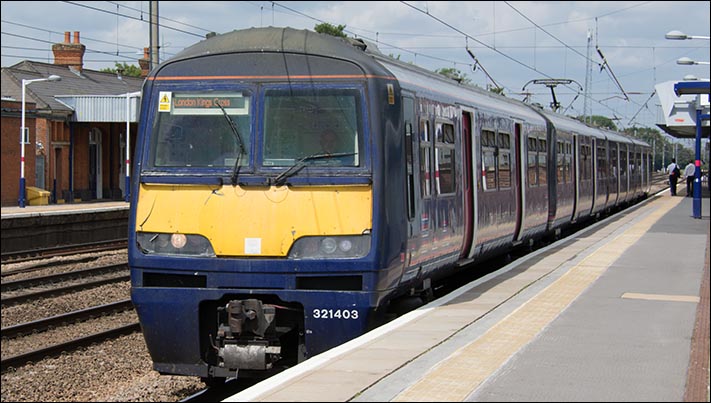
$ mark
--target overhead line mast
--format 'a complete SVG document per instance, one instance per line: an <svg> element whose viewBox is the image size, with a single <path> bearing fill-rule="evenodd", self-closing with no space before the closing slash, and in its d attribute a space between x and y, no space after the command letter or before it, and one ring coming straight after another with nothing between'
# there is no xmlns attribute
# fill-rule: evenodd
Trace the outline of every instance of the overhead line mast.
<svg viewBox="0 0 711 403"><path fill-rule="evenodd" d="M587 50L586 67L585 86L584 91L583 114L583 122L588 123L588 111L592 115L590 98L591 94L591 86L592 82L591 78L592 72L592 65L591 56L592 48L591 44L592 40L592 32L588 29L587 36Z"/></svg>

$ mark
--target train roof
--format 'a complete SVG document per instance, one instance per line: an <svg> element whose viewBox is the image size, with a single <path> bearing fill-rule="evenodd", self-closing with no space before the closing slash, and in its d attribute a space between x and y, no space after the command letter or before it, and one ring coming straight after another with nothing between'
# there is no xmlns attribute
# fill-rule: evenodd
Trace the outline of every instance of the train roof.
<svg viewBox="0 0 711 403"><path fill-rule="evenodd" d="M532 120L541 119L531 108L519 101L497 95L479 88L460 84L437 73L412 65L401 62L382 54L375 44L359 39L337 37L308 30L301 30L288 27L266 27L237 30L222 34L213 35L183 50L163 64L170 64L181 61L206 56L233 53L282 53L305 54L336 58L352 61L357 64L368 74L386 74L395 77L402 87L408 88L418 87L433 94L437 94L448 101L480 106L482 98L487 97L486 106L492 109L505 110L509 114ZM157 68L152 74L160 74Z"/></svg>
<svg viewBox="0 0 711 403"><path fill-rule="evenodd" d="M263 52L288 53L317 55L352 60L366 66L374 64L372 59L356 46L365 47L362 42L320 33L308 30L299 30L288 27L265 27L236 30L227 33L214 35L186 48L168 61L172 62L192 58L211 55L233 53Z"/></svg>
<svg viewBox="0 0 711 403"><path fill-rule="evenodd" d="M543 119L531 106L510 98L505 97L477 87L459 83L454 80L422 68L397 61L391 58L381 57L376 56L378 61L382 63L398 80L402 88L419 91L423 91L451 102L482 109L496 110L509 116L521 118L531 122L536 121L543 123Z"/></svg>
<svg viewBox="0 0 711 403"><path fill-rule="evenodd" d="M543 110L542 112L548 117L557 129L562 129L572 131L581 134L592 135L599 138L605 138L612 141L635 144L640 145L649 146L646 142L616 131L611 130L604 128L590 126L573 118L555 113L551 111Z"/></svg>
<svg viewBox="0 0 711 403"><path fill-rule="evenodd" d="M396 60L381 53L375 44L359 39L337 37L308 30L301 30L288 27L266 27L237 30L217 35L210 35L205 39L185 49L163 64L169 64L183 60L218 54L261 52L305 54L339 58L355 62L367 73L388 73L395 77L403 88L422 90L454 102L475 107L505 111L508 115L520 117L533 121L542 121L542 114L557 126L583 134L612 137L619 136L616 140L631 139L616 132L604 132L569 117L534 107L517 100L505 97L480 88L460 83L439 74L417 66ZM160 69L156 69L150 74L159 74Z"/></svg>
<svg viewBox="0 0 711 403"><path fill-rule="evenodd" d="M591 127L580 121L573 118L542 109L541 112L549 119L558 130L564 130L581 134L589 134L601 138L605 136L598 128Z"/></svg>

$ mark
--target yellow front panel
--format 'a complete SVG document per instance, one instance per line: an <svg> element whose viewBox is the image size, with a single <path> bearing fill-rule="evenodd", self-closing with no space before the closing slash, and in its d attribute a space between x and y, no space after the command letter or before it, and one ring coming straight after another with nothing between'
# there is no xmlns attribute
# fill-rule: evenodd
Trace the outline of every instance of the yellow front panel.
<svg viewBox="0 0 711 403"><path fill-rule="evenodd" d="M218 256L286 256L294 240L307 235L342 235L360 234L372 228L372 191L370 186L331 186L292 188L284 186L265 189L246 188L226 186L217 189L213 186L177 185L150 185L142 184L138 195L136 219L136 231L171 233L200 234L208 238Z"/></svg>

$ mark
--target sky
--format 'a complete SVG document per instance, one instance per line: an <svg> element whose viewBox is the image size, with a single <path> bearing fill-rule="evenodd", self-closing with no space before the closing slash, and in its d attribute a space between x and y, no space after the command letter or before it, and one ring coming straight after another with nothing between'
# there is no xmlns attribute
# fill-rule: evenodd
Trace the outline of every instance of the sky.
<svg viewBox="0 0 711 403"><path fill-rule="evenodd" d="M252 27L270 26L309 29L320 23L345 26L345 34L375 42L381 52L431 70L450 68L460 71L471 83L485 88L495 84L503 88L507 97L535 102L548 108L552 100L550 88L532 81L540 79L564 79L573 81L553 88L562 113L573 116L595 114L611 118L620 129L637 126L656 128L663 120L658 97L653 95L655 83L678 81L689 75L709 79L709 65L678 66L677 59L684 57L708 63L711 2L707 1L413 1L371 1L367 2L311 1L266 2L260 1L158 1L160 62L169 59L185 48L203 40L209 31L219 34ZM84 68L97 70L115 67L116 62L136 65L149 45L150 1L71 1L63 2L1 1L2 67L9 67L23 60L53 63L51 44L64 41L64 32L80 32L81 43L85 44ZM707 39L667 40L664 35L673 30Z"/></svg>

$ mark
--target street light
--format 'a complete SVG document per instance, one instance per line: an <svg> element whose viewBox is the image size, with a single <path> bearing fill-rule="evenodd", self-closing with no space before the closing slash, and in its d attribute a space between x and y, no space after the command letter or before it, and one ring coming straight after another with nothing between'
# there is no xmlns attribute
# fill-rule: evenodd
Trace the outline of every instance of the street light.
<svg viewBox="0 0 711 403"><path fill-rule="evenodd" d="M33 79L22 79L22 100L21 123L21 133L20 137L21 153L21 164L19 198L19 207L24 208L26 203L25 174L25 145L29 140L29 131L25 126L25 100L26 86L34 82L47 81L60 81L61 77L57 75L51 75L47 78Z"/></svg>
<svg viewBox="0 0 711 403"><path fill-rule="evenodd" d="M688 35L682 32L677 30L673 30L664 35L666 39L675 40L698 39L704 39L708 40L711 38L707 36L700 36Z"/></svg>
<svg viewBox="0 0 711 403"><path fill-rule="evenodd" d="M682 57L676 61L677 64L682 65L709 65L710 63L711 62L696 61L691 59L687 57Z"/></svg>
<svg viewBox="0 0 711 403"><path fill-rule="evenodd" d="M125 201L128 202L130 201L130 89L128 83L125 82L122 77L122 68L117 71L117 78L127 87L126 100L126 157L125 164L126 162L125 181Z"/></svg>

